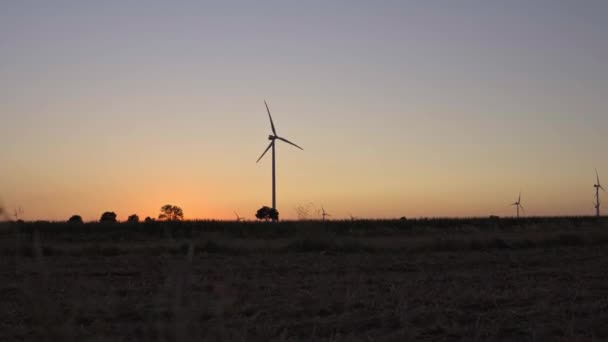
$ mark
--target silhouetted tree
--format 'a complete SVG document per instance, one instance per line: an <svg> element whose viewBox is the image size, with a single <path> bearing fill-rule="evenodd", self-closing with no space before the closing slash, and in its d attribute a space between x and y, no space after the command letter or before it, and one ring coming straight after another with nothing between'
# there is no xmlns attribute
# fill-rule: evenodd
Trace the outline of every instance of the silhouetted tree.
<svg viewBox="0 0 608 342"><path fill-rule="evenodd" d="M264 206L258 210L255 216L260 220L266 220L264 221L274 220L274 221L278 220L279 214L277 210L266 206Z"/></svg>
<svg viewBox="0 0 608 342"><path fill-rule="evenodd" d="M132 215L130 215L127 220L128 223L139 223L139 219L138 215L134 214Z"/></svg>
<svg viewBox="0 0 608 342"><path fill-rule="evenodd" d="M183 219L183 210L179 207L168 204L163 206L162 206L160 210L161 212L158 217L161 220L174 221L178 221Z"/></svg>
<svg viewBox="0 0 608 342"><path fill-rule="evenodd" d="M117 222L116 218L116 214L113 212L105 212L101 215L100 222L104 223L107 222Z"/></svg>
<svg viewBox="0 0 608 342"><path fill-rule="evenodd" d="M155 220L152 218L148 216L148 218L147 216L144 220L144 223L153 223Z"/></svg>
<svg viewBox="0 0 608 342"><path fill-rule="evenodd" d="M79 215L74 215L69 218L68 223L73 224L82 224L83 222L83 220L81 216Z"/></svg>

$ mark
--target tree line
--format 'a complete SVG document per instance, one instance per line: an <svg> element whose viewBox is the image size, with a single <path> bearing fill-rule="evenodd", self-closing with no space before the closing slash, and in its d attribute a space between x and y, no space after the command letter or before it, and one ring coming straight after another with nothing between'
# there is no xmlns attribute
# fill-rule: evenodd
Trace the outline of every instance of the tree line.
<svg viewBox="0 0 608 342"><path fill-rule="evenodd" d="M158 216L158 220L165 221L180 221L184 219L184 214L183 209L178 206L167 204L160 208L160 212ZM100 223L114 223L118 222L116 213L112 211L107 211L102 214L99 220ZM83 218L79 215L73 215L68 219L68 223L77 224L83 223ZM126 222L131 223L139 223L140 219L137 214L133 214L128 217ZM148 216L143 221L147 223L156 221L157 220Z"/></svg>
<svg viewBox="0 0 608 342"><path fill-rule="evenodd" d="M184 218L184 213L182 207L166 204L160 208L160 212L157 219L161 221L182 221ZM277 221L280 215L276 209L264 206L258 210L255 215L257 219L267 221ZM112 211L107 211L102 214L99 220L100 223L114 223L118 222L116 213ZM75 224L85 223L80 215L73 215L68 219L68 223ZM133 214L127 217L127 223L139 223L140 219L137 214ZM149 223L157 220L148 216L144 220L145 223Z"/></svg>

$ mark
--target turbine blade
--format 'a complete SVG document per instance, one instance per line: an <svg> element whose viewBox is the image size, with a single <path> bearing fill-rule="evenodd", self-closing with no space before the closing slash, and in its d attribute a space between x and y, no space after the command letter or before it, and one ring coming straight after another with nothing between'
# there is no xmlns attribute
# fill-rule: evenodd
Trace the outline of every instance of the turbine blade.
<svg viewBox="0 0 608 342"><path fill-rule="evenodd" d="M599 174L597 170L597 168L595 168L597 183L597 185L600 185Z"/></svg>
<svg viewBox="0 0 608 342"><path fill-rule="evenodd" d="M265 100L264 101L265 105L268 113L271 125L271 127L272 131L275 136L277 135L276 130L274 125L273 120L271 116L269 108Z"/></svg>
<svg viewBox="0 0 608 342"><path fill-rule="evenodd" d="M256 162L257 163L259 162L272 146L273 146L274 142L275 141L271 141L267 148L266 149L259 158Z"/></svg>
<svg viewBox="0 0 608 342"><path fill-rule="evenodd" d="M521 192L520 190L518 198L518 202L521 202Z"/></svg>
<svg viewBox="0 0 608 342"><path fill-rule="evenodd" d="M303 150L303 148L302 148L294 143L293 143L288 140L281 137L279 137L277 136L276 138L283 141L300 149Z"/></svg>

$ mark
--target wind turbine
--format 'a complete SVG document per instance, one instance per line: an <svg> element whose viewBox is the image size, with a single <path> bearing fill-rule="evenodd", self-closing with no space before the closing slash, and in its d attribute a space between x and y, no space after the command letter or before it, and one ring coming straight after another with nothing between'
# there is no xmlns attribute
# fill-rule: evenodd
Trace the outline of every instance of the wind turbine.
<svg viewBox="0 0 608 342"><path fill-rule="evenodd" d="M268 114L270 121L271 126L272 134L268 136L268 140L270 140L270 143L266 149L259 158L256 162L257 163L261 160L268 151L268 150L272 148L272 208L276 210L276 163L275 144L276 140L279 140L289 144L303 151L303 148L288 140L282 137L278 136L267 103L264 101Z"/></svg>
<svg viewBox="0 0 608 342"><path fill-rule="evenodd" d="M324 222L326 217L330 217L332 215L328 213L327 213L324 208L322 205L322 219Z"/></svg>
<svg viewBox="0 0 608 342"><path fill-rule="evenodd" d="M597 169L595 169L596 173L596 177L597 183L595 184L594 185L596 192L595 197L596 195L596 204L595 202L596 216L599 217L600 215L600 204L599 191L600 189L605 192L605 191L600 182L599 175Z"/></svg>
<svg viewBox="0 0 608 342"><path fill-rule="evenodd" d="M236 217L236 221L239 222L244 221L244 217L240 217L238 213L236 212L234 212L234 213Z"/></svg>
<svg viewBox="0 0 608 342"><path fill-rule="evenodd" d="M520 207L524 212L524 208L521 204L521 193L520 191L517 201L511 204L512 205L516 206L517 212L517 217L519 220L520 216Z"/></svg>
<svg viewBox="0 0 608 342"><path fill-rule="evenodd" d="M8 216L8 214L5 209L2 202L0 200L0 220L4 215Z"/></svg>
<svg viewBox="0 0 608 342"><path fill-rule="evenodd" d="M19 221L20 216L23 214L23 209L19 206L18 208L14 209L14 211L13 216L14 216L16 221Z"/></svg>

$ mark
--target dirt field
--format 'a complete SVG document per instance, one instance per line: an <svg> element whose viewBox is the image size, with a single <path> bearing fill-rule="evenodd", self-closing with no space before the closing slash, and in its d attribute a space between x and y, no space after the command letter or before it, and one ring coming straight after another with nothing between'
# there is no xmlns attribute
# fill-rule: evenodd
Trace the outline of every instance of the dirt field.
<svg viewBox="0 0 608 342"><path fill-rule="evenodd" d="M117 239L112 235L62 233L52 237L47 233L19 234L12 232L2 235L3 254L0 263L0 341L9 341L398 341L417 340L440 341L596 341L608 340L608 246L604 225L580 228L574 233L561 225L558 229L522 231L455 232L447 237L436 232L421 234L415 232L355 238L355 234L249 239L203 233L177 238L141 236ZM338 246L327 241L349 241Z"/></svg>

